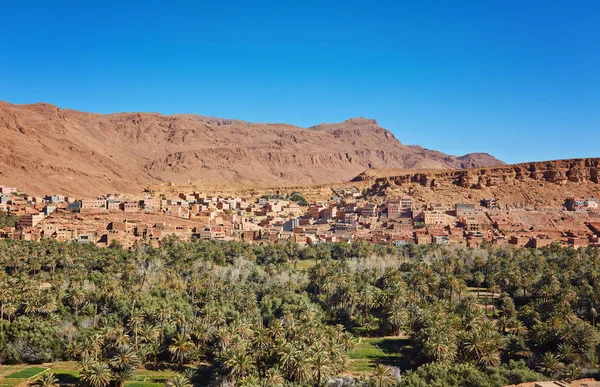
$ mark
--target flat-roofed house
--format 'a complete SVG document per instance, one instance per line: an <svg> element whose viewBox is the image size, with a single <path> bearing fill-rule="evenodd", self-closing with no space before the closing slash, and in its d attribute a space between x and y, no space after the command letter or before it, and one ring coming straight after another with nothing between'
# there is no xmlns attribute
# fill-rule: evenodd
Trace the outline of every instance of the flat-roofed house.
<svg viewBox="0 0 600 387"><path fill-rule="evenodd" d="M112 198L106 200L107 209L110 211L116 211L120 210L120 208L121 200L116 198Z"/></svg>
<svg viewBox="0 0 600 387"><path fill-rule="evenodd" d="M411 197L403 197L401 198L388 200L386 203L389 218L396 218L401 216L404 214L410 214L413 206L413 202Z"/></svg>
<svg viewBox="0 0 600 387"><path fill-rule="evenodd" d="M415 241L417 245L431 244L432 242L431 235L420 233L415 232Z"/></svg>
<svg viewBox="0 0 600 387"><path fill-rule="evenodd" d="M442 225L446 223L446 214L440 211L432 211L424 210L422 213L425 225Z"/></svg>
<svg viewBox="0 0 600 387"><path fill-rule="evenodd" d="M461 220L461 224L462 224L464 228L468 233L473 232L479 232L480 230L480 224L477 218L470 216L463 216Z"/></svg>
<svg viewBox="0 0 600 387"><path fill-rule="evenodd" d="M130 200L122 203L123 211L126 212L130 213L133 212L138 212L139 210L139 202L134 200Z"/></svg>
<svg viewBox="0 0 600 387"><path fill-rule="evenodd" d="M474 204L471 204L457 203L455 207L456 217L460 218L465 217L473 216L477 215L477 212Z"/></svg>
<svg viewBox="0 0 600 387"><path fill-rule="evenodd" d="M44 219L44 215L40 213L36 213L38 214L28 214L22 215L20 220L17 225L17 229L22 230L22 229L35 227L38 224Z"/></svg>
<svg viewBox="0 0 600 387"><path fill-rule="evenodd" d="M532 238L531 243L533 248L539 248L547 246L551 244L555 241L553 238L544 236L539 236Z"/></svg>
<svg viewBox="0 0 600 387"><path fill-rule="evenodd" d="M576 237L570 237L568 240L569 245L575 249L577 249L581 247L587 247L589 244L589 239L582 238Z"/></svg>
<svg viewBox="0 0 600 387"><path fill-rule="evenodd" d="M94 199L83 199L81 200L80 211L82 212L86 212L105 211L106 209L106 200L102 198L98 198Z"/></svg>
<svg viewBox="0 0 600 387"><path fill-rule="evenodd" d="M521 236L515 235L510 238L509 243L514 245L517 247L524 247L528 244L530 240L530 236Z"/></svg>

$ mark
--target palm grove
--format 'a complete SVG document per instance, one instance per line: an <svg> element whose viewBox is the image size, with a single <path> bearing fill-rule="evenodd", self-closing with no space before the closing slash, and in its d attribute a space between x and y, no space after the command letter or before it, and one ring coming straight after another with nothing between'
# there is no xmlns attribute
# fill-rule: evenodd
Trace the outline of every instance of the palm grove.
<svg viewBox="0 0 600 387"><path fill-rule="evenodd" d="M549 378L571 379L594 375L600 351L595 308L600 302L600 254L596 248L573 250L552 246L538 250L486 246L476 249L409 246L401 249L363 243L318 245L301 248L295 244L251 245L235 242L205 242L181 243L167 239L161 248L138 247L135 251L45 240L41 242L0 241L0 363L37 363L76 359L79 363L81 384L91 387L124 386L136 368L171 367L181 373L170 385L311 386L331 385L394 386L495 386ZM378 364L369 375L353 378L347 377L348 355L360 337L408 335L408 365L399 371L393 364ZM298 263L315 262L307 271L296 270ZM47 384L52 385L52 374L46 374Z"/></svg>

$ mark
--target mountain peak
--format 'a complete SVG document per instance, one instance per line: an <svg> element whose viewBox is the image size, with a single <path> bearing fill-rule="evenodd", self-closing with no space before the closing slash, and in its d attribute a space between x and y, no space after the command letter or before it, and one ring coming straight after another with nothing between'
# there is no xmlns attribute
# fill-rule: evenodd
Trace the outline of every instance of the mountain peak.
<svg viewBox="0 0 600 387"><path fill-rule="evenodd" d="M378 125L377 121L375 119L371 119L363 117L353 117L355 118L350 118L343 122L348 123L365 124L369 124Z"/></svg>

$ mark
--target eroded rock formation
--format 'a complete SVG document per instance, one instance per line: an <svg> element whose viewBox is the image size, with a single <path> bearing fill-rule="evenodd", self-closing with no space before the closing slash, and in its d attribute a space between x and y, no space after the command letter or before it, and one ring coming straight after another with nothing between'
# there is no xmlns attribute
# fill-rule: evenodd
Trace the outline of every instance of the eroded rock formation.
<svg viewBox="0 0 600 387"><path fill-rule="evenodd" d="M562 185L569 182L576 183L600 183L600 158L587 158L583 159L572 159L536 162L491 167L473 168L462 170L419 171L411 172L404 170L400 174L396 175L391 171L386 172L388 176L377 177L374 173L367 171L355 177L353 181L360 182L372 181L374 186L401 185L411 183L417 183L426 187L430 187L440 184L452 184L463 188L480 189L486 187L493 187L513 181L537 180Z"/></svg>

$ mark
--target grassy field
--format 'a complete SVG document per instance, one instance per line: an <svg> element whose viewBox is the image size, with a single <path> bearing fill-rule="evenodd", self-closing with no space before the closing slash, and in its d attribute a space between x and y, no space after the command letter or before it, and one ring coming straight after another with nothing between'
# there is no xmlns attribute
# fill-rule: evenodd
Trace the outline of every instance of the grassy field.
<svg viewBox="0 0 600 387"><path fill-rule="evenodd" d="M77 362L60 362L62 363L49 364L43 365L46 367L33 367L22 365L0 366L0 387L25 387L29 385L31 381L36 379L40 374L49 369L49 372L54 373L61 386L74 386L79 384L79 374ZM166 381L174 376L177 372L168 370L164 371L159 371L140 369L135 371L130 381L125 384L125 387L163 387Z"/></svg>
<svg viewBox="0 0 600 387"><path fill-rule="evenodd" d="M0 366L0 387L14 387L27 385L30 379L34 378L40 374L47 370L47 367L43 367L20 365L15 366Z"/></svg>
<svg viewBox="0 0 600 387"><path fill-rule="evenodd" d="M127 387L153 387L164 386L165 382L174 376L175 376L175 372L171 371L164 371L142 370L136 370L129 383L126 384Z"/></svg>
<svg viewBox="0 0 600 387"><path fill-rule="evenodd" d="M18 385L27 381L26 379L0 379L0 387L14 387Z"/></svg>
<svg viewBox="0 0 600 387"><path fill-rule="evenodd" d="M349 353L349 371L352 373L366 373L372 371L377 363L398 367L403 370L412 368L410 364L410 358L408 354L411 349L408 337L383 337L381 338L364 338L356 346L354 350Z"/></svg>
<svg viewBox="0 0 600 387"><path fill-rule="evenodd" d="M316 265L316 261L312 259L308 260L298 260L296 263L296 270L301 271L306 271Z"/></svg>
<svg viewBox="0 0 600 387"><path fill-rule="evenodd" d="M29 367L12 373L5 376L4 378L7 379L29 379L43 372L49 368L43 367Z"/></svg>
<svg viewBox="0 0 600 387"><path fill-rule="evenodd" d="M483 287L482 286L479 290L479 298L481 302L483 302L483 298L487 297L492 298L499 298L501 294L497 293L493 293L487 290L487 288ZM476 298L477 298L478 292L477 287L467 287L467 292L472 296Z"/></svg>

